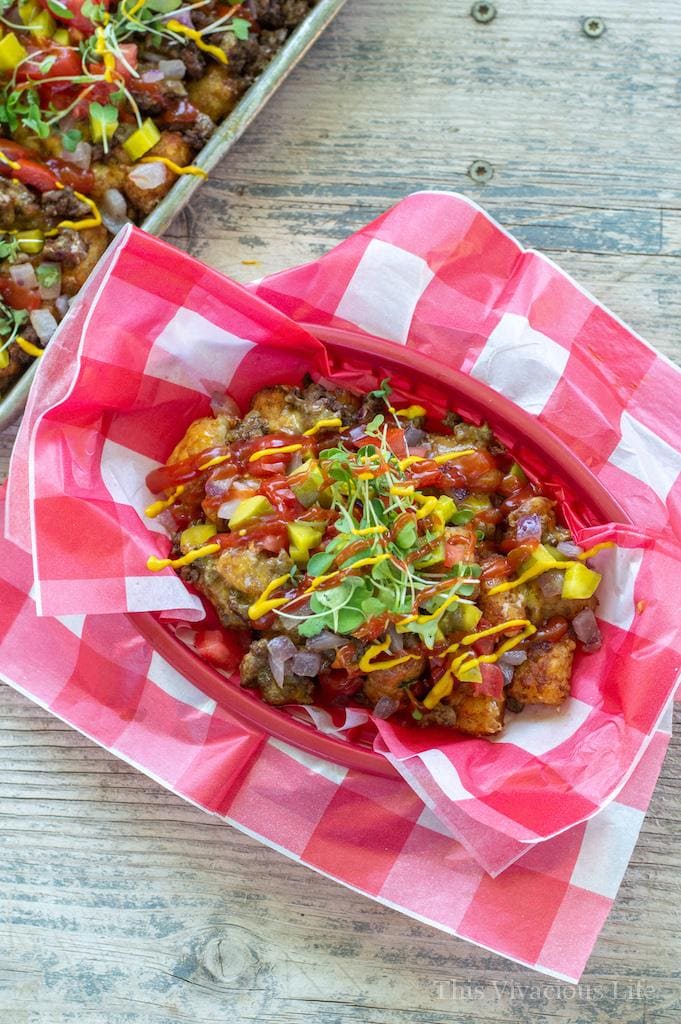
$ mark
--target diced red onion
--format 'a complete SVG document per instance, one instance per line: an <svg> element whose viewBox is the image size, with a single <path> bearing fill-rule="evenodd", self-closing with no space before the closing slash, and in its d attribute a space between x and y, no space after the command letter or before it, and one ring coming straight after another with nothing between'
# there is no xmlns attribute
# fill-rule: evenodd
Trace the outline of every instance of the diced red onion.
<svg viewBox="0 0 681 1024"><path fill-rule="evenodd" d="M384 720L389 718L399 707L399 702L392 697L386 695L379 698L373 710L373 716Z"/></svg>
<svg viewBox="0 0 681 1024"><path fill-rule="evenodd" d="M517 540L522 542L532 539L540 540L542 533L542 526L540 516L536 513L529 513L519 517L516 529L516 536Z"/></svg>
<svg viewBox="0 0 681 1024"><path fill-rule="evenodd" d="M72 152L63 150L59 158L84 170L88 170L90 168L92 156L92 147L90 143L83 141L79 141Z"/></svg>
<svg viewBox="0 0 681 1024"><path fill-rule="evenodd" d="M573 619L571 624L575 634L584 646L584 650L591 652L598 650L601 647L602 641L601 633L596 618L592 609L588 608L583 608Z"/></svg>
<svg viewBox="0 0 681 1024"><path fill-rule="evenodd" d="M404 641L402 636L397 631L393 625L391 624L388 631L391 639L390 646L390 652L399 654L403 652L404 648Z"/></svg>
<svg viewBox="0 0 681 1024"><path fill-rule="evenodd" d="M257 18L257 9L254 0L246 0L245 5L251 15L254 19Z"/></svg>
<svg viewBox="0 0 681 1024"><path fill-rule="evenodd" d="M308 639L306 645L308 650L316 652L322 652L336 649L341 646L346 642L342 636L327 629L323 629L317 636ZM296 610L296 614L300 613Z"/></svg>
<svg viewBox="0 0 681 1024"><path fill-rule="evenodd" d="M503 663L499 658L499 665L503 678L503 685L504 687L510 684L513 678L515 666L507 663Z"/></svg>
<svg viewBox="0 0 681 1024"><path fill-rule="evenodd" d="M299 451L292 454L289 459L287 472L292 473L302 466L303 460L301 453Z"/></svg>
<svg viewBox="0 0 681 1024"><path fill-rule="evenodd" d="M64 295L60 295L55 302L55 307L61 318L65 316L69 308L70 300L68 296Z"/></svg>
<svg viewBox="0 0 681 1024"><path fill-rule="evenodd" d="M243 499L237 498L230 499L221 504L218 510L218 517L224 519L230 519Z"/></svg>
<svg viewBox="0 0 681 1024"><path fill-rule="evenodd" d="M157 83L163 80L165 76L160 68L160 63L159 68L146 70L141 74L141 80L146 83Z"/></svg>
<svg viewBox="0 0 681 1024"><path fill-rule="evenodd" d="M234 476L227 476L217 477L211 474L207 479L205 485L205 491L206 497L214 498L222 496L231 489L234 483Z"/></svg>
<svg viewBox="0 0 681 1024"><path fill-rule="evenodd" d="M211 395L211 409L214 416L225 415L239 418L241 415L240 410L236 402L230 395L216 392Z"/></svg>
<svg viewBox="0 0 681 1024"><path fill-rule="evenodd" d="M556 546L558 550L568 558L573 559L578 557L582 553L582 549L572 541L561 541Z"/></svg>
<svg viewBox="0 0 681 1024"><path fill-rule="evenodd" d="M103 221L108 230L114 235L128 222L127 211L127 202L122 192L114 187L105 191L100 208Z"/></svg>
<svg viewBox="0 0 681 1024"><path fill-rule="evenodd" d="M563 585L563 573L559 570L551 570L540 575L537 580L539 588L545 598L552 598L557 597L561 594Z"/></svg>
<svg viewBox="0 0 681 1024"><path fill-rule="evenodd" d="M192 20L190 11L186 8L181 8L167 14L167 19L175 19L181 24L189 28L195 28Z"/></svg>
<svg viewBox="0 0 681 1024"><path fill-rule="evenodd" d="M39 281L39 291L40 295L43 300L52 300L58 298L61 292L61 264L57 263L46 262L41 265L51 269L55 272L55 279L54 283L50 285L46 285Z"/></svg>
<svg viewBox="0 0 681 1024"><path fill-rule="evenodd" d="M319 673L321 666L321 655L315 652L307 650L298 652L293 659L292 668L293 673L300 676L309 677L316 677Z"/></svg>
<svg viewBox="0 0 681 1024"><path fill-rule="evenodd" d="M457 503L463 501L470 493L469 489L465 488L454 488L446 492L446 493L453 498Z"/></svg>
<svg viewBox="0 0 681 1024"><path fill-rule="evenodd" d="M409 425L405 431L404 439L407 445L411 447L419 445L423 443L426 437L426 432L413 425Z"/></svg>
<svg viewBox="0 0 681 1024"><path fill-rule="evenodd" d="M50 311L45 309L39 309L30 312L29 316L31 324L41 342L45 344L49 341L55 332L58 325L56 320Z"/></svg>
<svg viewBox="0 0 681 1024"><path fill-rule="evenodd" d="M271 639L267 642L268 662L276 683L280 686L283 684L284 680L287 662L294 658L297 652L295 644L288 637L278 636Z"/></svg>
<svg viewBox="0 0 681 1024"><path fill-rule="evenodd" d="M156 188L164 184L167 178L168 171L163 163L156 162L145 164L137 164L129 173L129 179L141 189L148 190Z"/></svg>
<svg viewBox="0 0 681 1024"><path fill-rule="evenodd" d="M12 279L18 286L32 290L38 288L38 283L33 265L30 263L19 263L11 266L9 272Z"/></svg>
<svg viewBox="0 0 681 1024"><path fill-rule="evenodd" d="M501 655L498 660L500 665L518 666L527 660L527 654L525 651L521 650L512 649Z"/></svg>
<svg viewBox="0 0 681 1024"><path fill-rule="evenodd" d="M359 425L351 428L348 435L351 441L357 441L364 437L366 433L366 429L364 425Z"/></svg>
<svg viewBox="0 0 681 1024"><path fill-rule="evenodd" d="M159 60L158 67L162 74L163 79L178 80L185 78L186 67L183 61L179 59L170 59L166 60Z"/></svg>

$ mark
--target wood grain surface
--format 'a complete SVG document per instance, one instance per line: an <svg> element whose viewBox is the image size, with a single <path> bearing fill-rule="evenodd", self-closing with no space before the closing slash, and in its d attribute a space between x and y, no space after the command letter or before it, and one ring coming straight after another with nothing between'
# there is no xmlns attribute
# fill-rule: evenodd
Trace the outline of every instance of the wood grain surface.
<svg viewBox="0 0 681 1024"><path fill-rule="evenodd" d="M140 1024L262 1022L266 1024L424 1024L484 1022L675 1024L681 1019L679 900L681 743L675 739L622 888L580 986L560 985L350 893L239 834L176 798L6 687L0 690L0 1021L4 1024ZM418 5L381 0L348 0L348 6L168 233L175 243L242 281L315 257L410 191L426 187L458 190L476 199L526 244L542 249L665 354L681 362L681 81L681 7L676 0L599 0L591 8L566 0L497 0L498 16L488 25L472 21L467 0L423 0ZM580 27L584 15L603 17L607 31L598 39L587 39ZM475 183L466 172L474 160L485 160L494 172L488 184ZM0 475L11 447L13 431L0 435Z"/></svg>

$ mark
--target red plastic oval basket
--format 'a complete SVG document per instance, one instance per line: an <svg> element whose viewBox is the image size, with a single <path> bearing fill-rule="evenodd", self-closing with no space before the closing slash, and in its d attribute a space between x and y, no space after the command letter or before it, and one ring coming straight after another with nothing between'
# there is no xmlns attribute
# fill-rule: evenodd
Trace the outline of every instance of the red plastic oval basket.
<svg viewBox="0 0 681 1024"><path fill-rule="evenodd" d="M348 331L301 324L325 345L335 382L368 390L388 376L395 390L435 411L450 409L476 424L484 420L530 474L541 480L568 511L573 522L586 526L607 522L630 522L629 517L583 464L537 420L479 381L392 343ZM280 708L268 705L251 691L242 689L236 677L229 679L190 650L152 612L129 615L139 631L158 652L200 690L226 708L269 734L322 758L328 759L345 766L387 776L396 775L391 764L368 746L326 735Z"/></svg>

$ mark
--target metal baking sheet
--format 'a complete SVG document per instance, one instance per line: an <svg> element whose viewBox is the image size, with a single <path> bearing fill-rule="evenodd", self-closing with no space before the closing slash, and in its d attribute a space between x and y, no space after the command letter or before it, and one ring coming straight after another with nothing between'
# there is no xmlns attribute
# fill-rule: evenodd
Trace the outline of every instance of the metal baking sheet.
<svg viewBox="0 0 681 1024"><path fill-rule="evenodd" d="M230 114L219 126L193 162L210 172L225 155L253 120L272 95L343 6L346 0L320 0L316 6L294 32ZM162 235L202 182L202 178L187 175L179 177L166 196L140 226L153 235ZM25 406L29 390L39 364L36 360L0 401L0 431L19 417Z"/></svg>

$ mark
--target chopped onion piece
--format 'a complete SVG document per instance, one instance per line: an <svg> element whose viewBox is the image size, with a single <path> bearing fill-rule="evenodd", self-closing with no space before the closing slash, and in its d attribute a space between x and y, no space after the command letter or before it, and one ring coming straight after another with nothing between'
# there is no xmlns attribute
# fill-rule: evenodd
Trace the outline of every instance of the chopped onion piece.
<svg viewBox="0 0 681 1024"><path fill-rule="evenodd" d="M70 304L70 300L68 296L64 295L60 295L55 302L55 307L61 318L65 316L69 308Z"/></svg>
<svg viewBox="0 0 681 1024"><path fill-rule="evenodd" d="M501 670L503 678L503 686L505 687L511 683L514 675L515 666L504 662L499 659L499 666Z"/></svg>
<svg viewBox="0 0 681 1024"><path fill-rule="evenodd" d="M572 541L563 541L556 544L557 549L568 558L572 559L576 558L582 553L582 549Z"/></svg>
<svg viewBox="0 0 681 1024"><path fill-rule="evenodd" d="M516 529L516 539L521 542L533 539L540 540L542 533L542 526L540 516L535 513L529 513L519 517Z"/></svg>
<svg viewBox="0 0 681 1024"><path fill-rule="evenodd" d="M404 439L407 445L413 447L422 444L426 438L426 432L413 425L409 425L405 431Z"/></svg>
<svg viewBox="0 0 681 1024"><path fill-rule="evenodd" d="M576 636L584 644L584 649L590 652L596 651L601 647L602 639L599 627L596 618L592 609L588 608L583 608L573 619L571 624Z"/></svg>
<svg viewBox="0 0 681 1024"><path fill-rule="evenodd" d="M402 636L397 631L394 626L391 624L388 631L390 636L390 647L389 649L391 653L401 654L404 649L404 641Z"/></svg>
<svg viewBox="0 0 681 1024"><path fill-rule="evenodd" d="M230 519L241 502L241 499L237 497L226 501L222 504L220 506L218 510L218 517L224 519ZM224 481L228 483L231 485L231 481Z"/></svg>
<svg viewBox="0 0 681 1024"><path fill-rule="evenodd" d="M164 184L167 178L168 172L164 164L157 162L135 165L129 173L129 179L141 189L148 190L156 188Z"/></svg>
<svg viewBox="0 0 681 1024"><path fill-rule="evenodd" d="M160 67L160 61L159 63L159 68L155 69L151 69L143 72L141 76L141 80L146 83L156 83L162 81L165 77L163 72Z"/></svg>
<svg viewBox="0 0 681 1024"><path fill-rule="evenodd" d="M307 650L298 652L293 659L292 669L294 674L305 677L316 677L320 671L321 665L321 655L315 652Z"/></svg>
<svg viewBox="0 0 681 1024"><path fill-rule="evenodd" d="M327 629L323 629L317 636L308 639L306 645L309 650L319 652L331 650L335 650L346 642L344 637ZM295 614L300 614L297 610Z"/></svg>
<svg viewBox="0 0 681 1024"><path fill-rule="evenodd" d="M59 158L84 170L89 170L92 158L92 147L90 143L83 141L79 141L72 152L63 150Z"/></svg>
<svg viewBox="0 0 681 1024"><path fill-rule="evenodd" d="M25 263L19 263L11 266L9 272L12 279L18 286L32 290L38 288L38 283L33 265L29 262Z"/></svg>
<svg viewBox="0 0 681 1024"><path fill-rule="evenodd" d="M56 319L48 309L39 309L30 312L29 316L31 325L42 343L45 344L49 341L55 332L58 325Z"/></svg>
<svg viewBox="0 0 681 1024"><path fill-rule="evenodd" d="M283 684L285 675L286 665L297 653L297 649L289 637L279 636L267 641L268 662L276 683L280 686Z"/></svg>
<svg viewBox="0 0 681 1024"><path fill-rule="evenodd" d="M167 60L160 60L158 64L159 71L162 72L162 77L166 79L176 80L183 79L186 73L186 67L183 61L179 59L169 59Z"/></svg>
<svg viewBox="0 0 681 1024"><path fill-rule="evenodd" d="M389 718L399 707L399 702L392 697L386 695L379 698L373 710L373 716L384 720Z"/></svg>
<svg viewBox="0 0 681 1024"><path fill-rule="evenodd" d="M557 597L561 594L563 585L563 573L559 570L551 570L539 576L537 582L542 593L545 598L550 598Z"/></svg>
<svg viewBox="0 0 681 1024"><path fill-rule="evenodd" d="M527 654L525 651L521 650L512 649L501 655L498 660L500 665L518 666L527 660Z"/></svg>
<svg viewBox="0 0 681 1024"><path fill-rule="evenodd" d="M241 414L239 407L233 398L229 395L216 392L211 395L211 409L214 416L225 415L232 417L240 418Z"/></svg>

